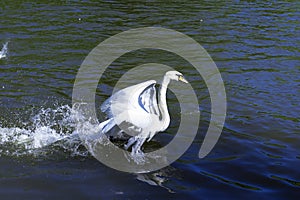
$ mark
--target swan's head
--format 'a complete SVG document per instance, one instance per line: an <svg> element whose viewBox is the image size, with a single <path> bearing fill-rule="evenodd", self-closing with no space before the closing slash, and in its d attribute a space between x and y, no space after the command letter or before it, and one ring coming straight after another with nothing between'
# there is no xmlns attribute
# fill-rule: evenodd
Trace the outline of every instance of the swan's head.
<svg viewBox="0 0 300 200"><path fill-rule="evenodd" d="M171 80L182 81L180 82L188 83L188 82L180 72L176 71L169 71L167 72L166 72L165 76L169 78Z"/></svg>

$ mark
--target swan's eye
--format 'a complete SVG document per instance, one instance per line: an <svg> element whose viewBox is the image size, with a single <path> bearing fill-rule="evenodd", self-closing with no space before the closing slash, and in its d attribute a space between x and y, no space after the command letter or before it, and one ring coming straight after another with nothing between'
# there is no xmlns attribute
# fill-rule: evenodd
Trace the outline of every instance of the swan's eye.
<svg viewBox="0 0 300 200"><path fill-rule="evenodd" d="M178 77L178 80L182 79L184 77L182 75L178 74L175 75Z"/></svg>

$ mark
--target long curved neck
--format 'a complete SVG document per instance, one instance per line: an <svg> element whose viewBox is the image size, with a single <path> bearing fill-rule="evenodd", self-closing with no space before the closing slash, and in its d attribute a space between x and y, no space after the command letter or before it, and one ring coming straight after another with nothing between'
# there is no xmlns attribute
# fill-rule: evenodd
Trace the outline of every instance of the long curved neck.
<svg viewBox="0 0 300 200"><path fill-rule="evenodd" d="M167 105L166 96L167 88L170 81L169 77L165 76L164 76L159 92L159 97L158 95L159 101L159 109L161 114L161 118L160 120L162 124L163 130L164 130L168 127L170 122L170 118Z"/></svg>

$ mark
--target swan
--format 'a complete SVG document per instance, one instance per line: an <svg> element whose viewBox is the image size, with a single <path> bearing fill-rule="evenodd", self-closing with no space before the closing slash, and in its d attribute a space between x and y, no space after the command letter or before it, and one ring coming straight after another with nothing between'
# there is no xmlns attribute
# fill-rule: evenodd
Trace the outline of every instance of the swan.
<svg viewBox="0 0 300 200"><path fill-rule="evenodd" d="M189 83L179 71L167 71L164 76L162 83L158 91L158 96L156 95L155 80L146 81L123 89L115 93L102 104L100 108L103 113L106 113L108 119L100 123L99 126L102 135L111 130L114 126L118 125L124 132L122 124L131 124L125 127L129 132L134 132L135 134L130 138L125 146L126 151L132 145L132 154L143 154L141 147L145 141L149 142L157 132L161 132L167 129L170 123L170 116L168 110L166 98L167 87L171 80L180 81L184 83Z"/></svg>

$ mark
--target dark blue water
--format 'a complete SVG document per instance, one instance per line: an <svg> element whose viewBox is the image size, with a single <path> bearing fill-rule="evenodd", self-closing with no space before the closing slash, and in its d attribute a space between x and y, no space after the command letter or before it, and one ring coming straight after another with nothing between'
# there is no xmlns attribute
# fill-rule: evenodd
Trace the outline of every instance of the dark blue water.
<svg viewBox="0 0 300 200"><path fill-rule="evenodd" d="M299 53L300 41L299 35L300 5L297 1L258 2L248 1L229 3L221 1L211 2L207 1L201 2L194 1L170 3L154 1L144 3L104 1L60 1L49 3L43 1L39 3L14 1L0 3L0 50L6 42L8 51L0 60L0 191L1 199L121 199L184 199L239 198L281 199L296 198L300 193L299 117L300 75ZM205 48L217 65L223 78L227 94L228 108L226 121L221 137L212 152L202 160L197 155L208 126L210 115L210 98L204 82L186 61L166 52L151 50L143 50L130 53L121 57L110 66L99 84L96 99L98 105L111 94L113 87L122 74L134 66L151 62L163 63L182 71L195 90L200 104L201 120L197 137L187 152L177 161L170 166L159 171L140 175L124 173L109 168L99 162L89 154L78 138L70 137L74 129L70 115L72 96L72 89L76 74L83 60L94 47L109 37L126 30L150 26L163 27L179 31L193 38ZM160 146L171 140L178 127L178 117L175 96L169 93L169 108L172 121L168 130L151 145Z"/></svg>

